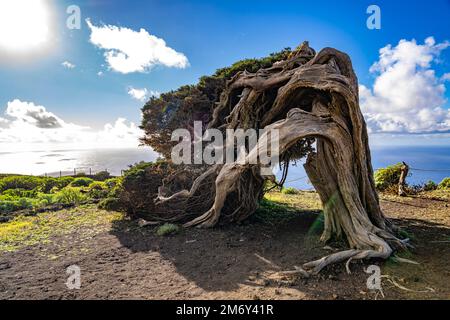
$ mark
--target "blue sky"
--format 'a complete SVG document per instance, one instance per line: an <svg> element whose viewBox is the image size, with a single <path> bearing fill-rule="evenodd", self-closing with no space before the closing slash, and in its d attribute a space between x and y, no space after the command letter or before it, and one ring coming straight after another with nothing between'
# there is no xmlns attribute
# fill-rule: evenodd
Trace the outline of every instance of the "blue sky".
<svg viewBox="0 0 450 320"><path fill-rule="evenodd" d="M440 91L440 97L434 96L430 98L443 112L438 120L443 125L435 126L426 123L418 127L411 124L392 126L391 119L381 119L374 114L374 106L385 98L382 93L370 92L378 77L395 65L394 61L381 71L368 72L372 65L380 59L379 50L389 44L395 48L401 39L411 40L415 38L420 46L427 37L434 37L428 53L434 58L422 71L433 70L439 82L434 88L449 87L449 81L443 80L446 73L450 73L450 49L437 49L433 45L437 46L450 39L450 0L435 0L432 5L408 1L229 1L143 1L91 0L43 1L47 2L52 14L52 28L51 45L45 53L30 53L22 57L0 53L0 117L4 118L3 128L8 128L7 121L12 121L11 115L3 115L9 103L16 100L42 106L64 124L74 124L100 131L106 123L113 124L119 118L138 124L140 120L139 108L144 104L127 93L132 87L161 93L183 85L195 83L200 76L213 73L216 69L230 64L239 59L264 56L288 46L295 47L304 40L309 40L311 46L317 50L330 45L349 54L361 84L368 89L366 106L378 134L391 134L398 129L394 137L406 137L403 142L414 141L418 135L426 133L429 140L436 137L430 133L440 132L440 142L448 139L445 121L450 121L447 112L449 105L450 90ZM92 31L84 20L89 18L93 25L100 28L106 25L126 28L138 32L142 28L152 35L165 40L168 47L185 56L189 62L188 66L180 68L157 65L143 72L120 73L114 70L105 60L105 51L90 41ZM70 30L66 28L67 10L68 5L77 5L81 8L82 30ZM366 10L370 4L377 4L381 10L381 30L369 30L366 26L367 15ZM62 62L68 62L73 68L63 67ZM6 135L5 129L0 134Z"/></svg>

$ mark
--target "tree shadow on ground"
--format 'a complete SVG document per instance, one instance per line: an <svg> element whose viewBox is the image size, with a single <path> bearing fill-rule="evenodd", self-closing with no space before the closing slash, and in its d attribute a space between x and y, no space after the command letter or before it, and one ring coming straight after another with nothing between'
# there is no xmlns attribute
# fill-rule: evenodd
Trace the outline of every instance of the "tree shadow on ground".
<svg viewBox="0 0 450 320"><path fill-rule="evenodd" d="M380 262L378 261L355 262L351 264L352 275L346 275L344 265L333 265L328 267L318 276L308 279L286 279L279 281L268 280L264 275L284 270L292 270L294 266L319 258L330 253L319 240L320 234L321 216L319 211L291 211L280 220L272 221L262 214L242 224L221 226L211 229L184 229L178 234L166 237L156 236L156 227L140 228L133 221L116 221L111 232L117 237L121 244L133 252L149 252L157 253L164 259L170 261L180 275L207 291L230 291L238 289L242 285L261 287L279 287L288 286L304 293L305 297L331 298L331 293L336 292L353 297L365 288L368 275L364 273L365 265ZM421 239L426 235L449 234L449 229L445 226L421 220L411 219L402 219L394 221L412 234L417 233Z"/></svg>
<svg viewBox="0 0 450 320"><path fill-rule="evenodd" d="M138 228L134 222L119 221L115 223L111 232L118 238L122 245L135 252L156 252L175 266L177 272L189 281L193 281L198 286L207 291L229 291L238 289L243 284L248 286L263 287L286 285L297 288L309 296L314 296L320 288L308 288L304 280L296 279L285 279L283 283L270 281L263 275L285 270L291 270L295 266L322 256L329 253L319 241L322 225L320 211L301 211L297 209L289 208L284 211L280 204L274 204L269 209L278 212L277 216L270 215L269 211L261 211L243 224L221 226L211 229L200 229L194 228L184 229L177 235L162 237L156 235L156 227L144 229ZM341 265L336 268L341 270Z"/></svg>

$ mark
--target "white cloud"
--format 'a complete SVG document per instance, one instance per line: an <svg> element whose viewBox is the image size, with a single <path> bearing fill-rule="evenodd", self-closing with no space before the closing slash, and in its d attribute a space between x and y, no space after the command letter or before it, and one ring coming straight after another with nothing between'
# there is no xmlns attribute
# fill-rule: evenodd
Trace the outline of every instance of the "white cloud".
<svg viewBox="0 0 450 320"><path fill-rule="evenodd" d="M141 89L130 87L129 86L128 93L132 98L133 98L142 102L143 102L149 98L152 97L159 97L160 95L161 94L157 91L150 90L149 92L146 88Z"/></svg>
<svg viewBox="0 0 450 320"><path fill-rule="evenodd" d="M124 144L128 146L137 146L139 137L143 136L142 130L132 122L128 122L125 118L118 118L113 125L108 123L104 126L103 130L97 133L97 140L107 144L121 142L122 146Z"/></svg>
<svg viewBox="0 0 450 320"><path fill-rule="evenodd" d="M450 42L436 43L433 37L428 37L423 45L413 41L401 40L395 48L389 45L381 49L379 60L369 70L376 75L374 86L370 89L360 84L360 99L361 107L371 132L388 132L409 133L442 132L450 130L450 111L445 108L446 101L445 96L445 86L442 79L438 78L432 67L433 62L437 62L440 52L450 46Z"/></svg>
<svg viewBox="0 0 450 320"><path fill-rule="evenodd" d="M0 128L5 127L8 125L9 121L7 119L0 117Z"/></svg>
<svg viewBox="0 0 450 320"><path fill-rule="evenodd" d="M33 103L25 102L16 99L7 103L6 115L15 119L14 121L20 123L27 124L43 129L60 128L66 125L66 123L52 113L46 111L45 107L41 106L38 106Z"/></svg>
<svg viewBox="0 0 450 320"><path fill-rule="evenodd" d="M110 25L94 26L88 18L86 21L91 31L90 42L99 48L105 50L104 56L110 68L115 71L125 74L135 72L148 72L153 66L160 65L178 68L186 68L189 64L187 57L182 53L180 53L167 46L164 40L148 33L145 29L141 28L139 32L128 28Z"/></svg>
<svg viewBox="0 0 450 320"><path fill-rule="evenodd" d="M122 118L117 119L115 123L111 124L107 123L101 130L94 130L88 127L76 124L66 122L51 112L47 111L45 107L36 105L31 102L24 102L17 99L8 102L5 114L8 119L0 118L0 149L13 150L18 149L45 148L49 146L57 146L63 148L91 148L114 147L137 147L139 143L138 138L143 135L137 125Z"/></svg>
<svg viewBox="0 0 450 320"><path fill-rule="evenodd" d="M76 66L70 62L68 61L63 61L65 62L61 63L62 66L68 69L74 69Z"/></svg>
<svg viewBox="0 0 450 320"><path fill-rule="evenodd" d="M96 74L100 77L103 76L103 72L101 71L100 71Z"/></svg>
<svg viewBox="0 0 450 320"><path fill-rule="evenodd" d="M442 81L450 81L450 73L445 73L441 78Z"/></svg>
<svg viewBox="0 0 450 320"><path fill-rule="evenodd" d="M145 100L147 97L148 92L146 88L140 89L130 87L128 91L128 94L133 98L140 101L145 101Z"/></svg>

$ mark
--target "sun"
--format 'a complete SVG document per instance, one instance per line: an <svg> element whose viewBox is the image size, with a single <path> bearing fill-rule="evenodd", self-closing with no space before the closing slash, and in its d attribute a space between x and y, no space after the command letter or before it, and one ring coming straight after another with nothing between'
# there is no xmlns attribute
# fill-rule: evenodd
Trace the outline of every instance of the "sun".
<svg viewBox="0 0 450 320"><path fill-rule="evenodd" d="M48 4L48 0L0 0L0 51L6 51L12 53L26 53L32 51L41 49L46 46L49 40L51 31L50 24L50 12Z"/></svg>

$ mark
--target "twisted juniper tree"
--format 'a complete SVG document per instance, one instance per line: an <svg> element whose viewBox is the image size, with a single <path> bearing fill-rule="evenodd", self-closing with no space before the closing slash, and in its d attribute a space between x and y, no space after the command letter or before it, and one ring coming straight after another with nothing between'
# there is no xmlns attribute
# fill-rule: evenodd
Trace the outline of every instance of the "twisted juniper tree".
<svg viewBox="0 0 450 320"><path fill-rule="evenodd" d="M287 168L290 161L306 156L305 169L323 204L325 219L325 225L322 240L327 241L333 238L346 238L350 249L304 264L307 273L316 273L330 263L369 258L388 258L395 249L405 248L405 242L395 237L395 228L385 217L381 211L374 183L366 125L359 106L358 84L349 56L337 50L328 47L317 53L305 42L293 51L287 50L275 55L257 70L248 71L244 68L228 77L204 78L201 87L185 87L183 98L176 100L171 96L153 100L144 109L145 142L155 145L155 141L164 142L160 151L167 156L171 130L182 121L201 120L205 128L232 129L264 128L266 132L258 141L269 141L266 136L271 129L277 129L279 133L279 156ZM189 190L167 191L171 182L176 181L177 174L166 180L155 200L155 209L151 218L167 221L185 221L184 227L212 227L220 221L241 221L256 211L264 192L265 177L261 175L261 165L247 160L245 165L237 162L203 167L196 176ZM246 156L246 160L255 159L260 151L271 146L259 143ZM157 118L150 120L156 108L159 112Z"/></svg>

